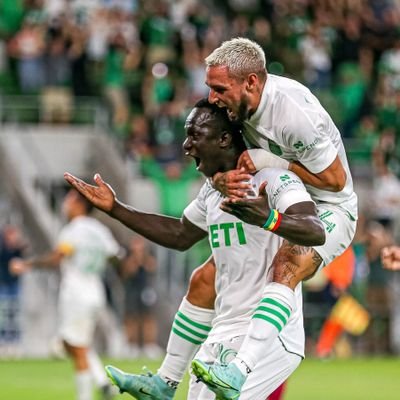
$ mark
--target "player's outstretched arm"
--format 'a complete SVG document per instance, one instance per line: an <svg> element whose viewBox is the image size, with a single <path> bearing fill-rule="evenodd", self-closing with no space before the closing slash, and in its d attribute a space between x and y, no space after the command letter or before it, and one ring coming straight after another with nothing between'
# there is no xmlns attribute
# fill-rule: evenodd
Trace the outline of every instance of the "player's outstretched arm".
<svg viewBox="0 0 400 400"><path fill-rule="evenodd" d="M383 248L381 252L381 259L383 267L384 268L390 270L394 270L399 271L400 269L400 247L398 246L390 246Z"/></svg>
<svg viewBox="0 0 400 400"><path fill-rule="evenodd" d="M338 156L337 156L330 166L323 171L315 174L309 171L308 169L298 162L292 162L288 169L297 174L301 179L305 183L311 185L320 189L336 192L342 191L346 183L347 175L341 162Z"/></svg>
<svg viewBox="0 0 400 400"><path fill-rule="evenodd" d="M196 226L183 216L181 219L158 214L146 213L124 204L118 200L114 191L110 185L104 181L99 174L95 175L94 180L97 186L91 185L68 173L64 173L64 178L96 207L105 212L122 223L127 227L157 244L170 248L183 251L188 249L194 244L205 237L207 233Z"/></svg>
<svg viewBox="0 0 400 400"><path fill-rule="evenodd" d="M317 215L315 204L310 201L304 201L292 205L283 213L276 213L279 222L275 225L275 229L270 229L276 234L295 244L306 246L313 246L325 244L325 232L322 224ZM272 211L269 207L268 196L265 188L267 184L265 181L260 187L258 197L254 198L240 199L227 199L223 201L220 207L222 210L233 215L247 223L265 228L266 223L269 219Z"/></svg>

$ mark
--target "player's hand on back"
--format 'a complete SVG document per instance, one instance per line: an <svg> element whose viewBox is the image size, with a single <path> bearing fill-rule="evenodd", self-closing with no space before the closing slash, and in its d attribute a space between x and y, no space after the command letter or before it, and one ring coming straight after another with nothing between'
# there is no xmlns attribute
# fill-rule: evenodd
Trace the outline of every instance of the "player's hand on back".
<svg viewBox="0 0 400 400"><path fill-rule="evenodd" d="M220 208L224 211L233 215L247 223L262 227L265 223L270 213L268 198L265 188L268 182L264 182L260 185L259 190L258 197L246 198L230 198L226 199L221 203Z"/></svg>
<svg viewBox="0 0 400 400"><path fill-rule="evenodd" d="M225 196L232 198L243 198L247 196L249 191L251 190L251 186L249 182L251 176L243 169L238 169L229 171L224 173L220 172L214 175L212 179L213 183L213 187Z"/></svg>
<svg viewBox="0 0 400 400"><path fill-rule="evenodd" d="M249 173L253 173L257 171L256 167L249 153L249 151L245 150L240 156L237 163L237 168L240 169L244 169L244 171Z"/></svg>
<svg viewBox="0 0 400 400"><path fill-rule="evenodd" d="M112 187L101 178L100 174L95 174L94 179L97 186L91 185L76 177L66 172L64 174L64 179L84 196L96 207L105 212L110 212L114 206L116 199L116 195Z"/></svg>

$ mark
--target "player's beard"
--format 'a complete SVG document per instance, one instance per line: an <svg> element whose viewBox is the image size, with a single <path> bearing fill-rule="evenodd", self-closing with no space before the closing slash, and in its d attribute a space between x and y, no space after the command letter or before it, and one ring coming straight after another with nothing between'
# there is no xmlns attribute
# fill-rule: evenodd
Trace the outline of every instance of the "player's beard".
<svg viewBox="0 0 400 400"><path fill-rule="evenodd" d="M236 122L243 122L250 118L250 111L248 105L247 99L243 97L242 96L236 115L229 115L230 120Z"/></svg>

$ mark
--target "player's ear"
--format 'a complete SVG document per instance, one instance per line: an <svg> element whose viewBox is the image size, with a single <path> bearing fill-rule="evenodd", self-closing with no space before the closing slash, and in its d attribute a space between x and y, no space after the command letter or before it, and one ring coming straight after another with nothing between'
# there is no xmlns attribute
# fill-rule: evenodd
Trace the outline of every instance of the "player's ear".
<svg viewBox="0 0 400 400"><path fill-rule="evenodd" d="M249 91L253 91L257 86L259 82L259 80L257 74L253 73L252 73L247 76L246 85L246 89Z"/></svg>
<svg viewBox="0 0 400 400"><path fill-rule="evenodd" d="M232 142L232 134L227 131L223 131L220 138L220 146L221 148L225 148L230 146Z"/></svg>

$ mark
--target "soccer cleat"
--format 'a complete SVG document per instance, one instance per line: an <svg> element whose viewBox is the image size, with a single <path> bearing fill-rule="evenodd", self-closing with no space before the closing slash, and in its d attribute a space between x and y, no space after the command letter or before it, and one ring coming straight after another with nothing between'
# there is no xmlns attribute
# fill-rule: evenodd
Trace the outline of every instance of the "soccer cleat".
<svg viewBox="0 0 400 400"><path fill-rule="evenodd" d="M215 393L218 400L234 400L239 398L241 391L241 389L247 377L241 373L237 366L231 363L229 364L220 364L216 363L212 364L208 364L200 360L196 359L193 360L191 365L193 374L201 381L206 384L209 389Z"/></svg>
<svg viewBox="0 0 400 400"><path fill-rule="evenodd" d="M137 400L172 400L175 394L176 390L168 385L158 374L154 375L150 372L144 375L128 374L115 367L109 365L105 367L106 372L112 383L118 387L121 393L127 392Z"/></svg>

